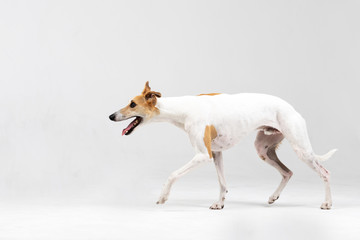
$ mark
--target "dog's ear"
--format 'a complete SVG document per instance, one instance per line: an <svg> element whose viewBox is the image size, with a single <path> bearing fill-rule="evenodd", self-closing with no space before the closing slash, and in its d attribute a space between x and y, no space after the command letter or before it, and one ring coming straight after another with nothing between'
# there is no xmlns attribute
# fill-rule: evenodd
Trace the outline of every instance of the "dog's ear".
<svg viewBox="0 0 360 240"><path fill-rule="evenodd" d="M144 91L143 89L142 95L146 96L147 93L151 91L151 89L149 85L149 81L148 80L145 84Z"/></svg>
<svg viewBox="0 0 360 240"><path fill-rule="evenodd" d="M146 101L152 98L156 98L156 97L160 98L161 97L161 93L159 92L151 91L151 89L149 85L149 81L147 81L145 85L145 87L142 93L142 94L144 97Z"/></svg>
<svg viewBox="0 0 360 240"><path fill-rule="evenodd" d="M152 91L151 91L147 93L146 93L144 97L147 103L152 106L154 107L156 105L157 101L157 97L159 98L161 97L161 93Z"/></svg>
<svg viewBox="0 0 360 240"><path fill-rule="evenodd" d="M160 92L150 91L148 92L144 95L144 96L146 100L150 99L151 98L157 98L155 97L159 98L161 97L161 93Z"/></svg>

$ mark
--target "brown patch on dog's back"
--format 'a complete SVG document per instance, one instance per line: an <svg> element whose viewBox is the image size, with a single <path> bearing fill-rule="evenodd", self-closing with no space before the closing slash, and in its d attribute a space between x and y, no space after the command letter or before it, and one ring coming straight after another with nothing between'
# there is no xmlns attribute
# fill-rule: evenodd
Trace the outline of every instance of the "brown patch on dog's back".
<svg viewBox="0 0 360 240"><path fill-rule="evenodd" d="M220 93L208 93L206 94L200 94L196 96L214 96L222 94Z"/></svg>
<svg viewBox="0 0 360 240"><path fill-rule="evenodd" d="M217 132L214 126L212 125L207 125L205 128L204 138L203 138L205 146L206 146L208 153L211 159L212 158L213 158L211 147L211 141L217 137Z"/></svg>

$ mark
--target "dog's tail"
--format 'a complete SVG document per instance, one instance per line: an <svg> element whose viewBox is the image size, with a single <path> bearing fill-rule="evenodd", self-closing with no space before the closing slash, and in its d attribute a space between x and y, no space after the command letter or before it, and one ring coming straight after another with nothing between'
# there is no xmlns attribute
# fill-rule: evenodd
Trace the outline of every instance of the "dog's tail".
<svg viewBox="0 0 360 240"><path fill-rule="evenodd" d="M319 156L320 155L316 155L318 161L325 161L329 159L338 149L334 149L332 150L331 150L327 153L323 155Z"/></svg>

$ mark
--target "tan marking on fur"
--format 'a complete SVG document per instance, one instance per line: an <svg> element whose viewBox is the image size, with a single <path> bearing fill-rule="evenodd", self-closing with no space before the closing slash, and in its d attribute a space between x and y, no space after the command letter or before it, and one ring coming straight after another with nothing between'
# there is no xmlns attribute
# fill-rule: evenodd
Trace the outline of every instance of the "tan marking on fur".
<svg viewBox="0 0 360 240"><path fill-rule="evenodd" d="M161 93L159 92L151 91L151 89L149 85L149 81L146 82L143 92L142 93L142 94L145 98L145 100L150 100L148 99L153 98L157 97L159 98L161 97Z"/></svg>
<svg viewBox="0 0 360 240"><path fill-rule="evenodd" d="M142 95L144 95L151 90L150 85L149 87L149 82L148 80L145 84L144 91L143 89Z"/></svg>
<svg viewBox="0 0 360 240"><path fill-rule="evenodd" d="M161 93L153 91L151 91L148 80L145 85L144 89L141 94L133 98L132 101L137 105L133 108L130 107L130 102L127 106L120 110L121 114L128 117L139 116L143 117L150 118L160 113L159 109L155 107L157 102L157 98L161 97Z"/></svg>
<svg viewBox="0 0 360 240"><path fill-rule="evenodd" d="M260 158L265 161L267 159L262 155L260 155Z"/></svg>
<svg viewBox="0 0 360 240"><path fill-rule="evenodd" d="M222 94L220 93L208 93L206 94L200 94L196 96L214 96Z"/></svg>
<svg viewBox="0 0 360 240"><path fill-rule="evenodd" d="M135 103L136 103L136 107L132 108L131 109L130 104L120 110L120 113L124 115L125 116L145 116L150 118L155 114L159 114L159 109L155 107L156 101L155 99L155 105L153 101L154 100L145 100L145 97L142 95L138 95L131 100Z"/></svg>
<svg viewBox="0 0 360 240"><path fill-rule="evenodd" d="M203 138L205 146L206 146L208 153L211 159L212 158L213 158L211 147L211 141L217 137L217 132L214 126L212 125L207 125L205 128L204 138Z"/></svg>

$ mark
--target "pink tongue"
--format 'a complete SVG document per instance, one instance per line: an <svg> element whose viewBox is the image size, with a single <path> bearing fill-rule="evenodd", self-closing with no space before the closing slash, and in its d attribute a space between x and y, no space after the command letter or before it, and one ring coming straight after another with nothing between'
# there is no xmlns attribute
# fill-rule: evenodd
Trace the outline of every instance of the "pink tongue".
<svg viewBox="0 0 360 240"><path fill-rule="evenodd" d="M127 128L123 129L122 134L122 136L126 134L125 133L131 129L133 125L133 122L131 122L128 126Z"/></svg>

